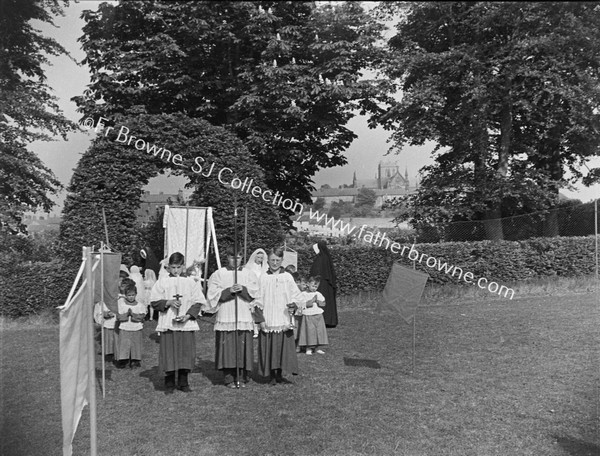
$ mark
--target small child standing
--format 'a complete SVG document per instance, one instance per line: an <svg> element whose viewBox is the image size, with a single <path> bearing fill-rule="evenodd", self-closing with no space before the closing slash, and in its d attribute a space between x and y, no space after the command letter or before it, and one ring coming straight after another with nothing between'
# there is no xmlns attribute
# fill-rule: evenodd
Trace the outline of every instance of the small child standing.
<svg viewBox="0 0 600 456"><path fill-rule="evenodd" d="M302 322L300 326L298 345L300 347L306 347L306 354L311 356L314 352L321 354L326 353L320 348L328 344L328 340L325 323L323 316L325 300L322 294L317 291L320 283L320 276L314 276L308 278L307 285L308 291L303 292L304 301L302 304Z"/></svg>
<svg viewBox="0 0 600 456"><path fill-rule="evenodd" d="M302 325L303 315L303 310L305 307L305 301L301 302L302 303L297 303L297 307L294 312L293 316L294 320L294 326L293 328L296 347L296 352L300 353L301 349L299 343L300 329ZM304 292L307 290L306 276L298 272L294 272L292 275L299 289L302 293L302 298L306 297Z"/></svg>
<svg viewBox="0 0 600 456"><path fill-rule="evenodd" d="M137 287L133 284L128 284L124 291L125 297L118 300L118 311L117 320L119 321L118 330L119 333L116 357L117 361L116 368L125 368L130 361L130 368L137 368L141 367L142 348L142 335L143 323L147 309L144 304L136 300L137 292Z"/></svg>

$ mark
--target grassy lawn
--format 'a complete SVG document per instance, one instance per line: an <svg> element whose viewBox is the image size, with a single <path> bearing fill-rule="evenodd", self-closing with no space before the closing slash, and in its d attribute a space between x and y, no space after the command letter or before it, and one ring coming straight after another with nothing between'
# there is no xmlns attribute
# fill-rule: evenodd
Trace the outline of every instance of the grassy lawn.
<svg viewBox="0 0 600 456"><path fill-rule="evenodd" d="M152 331L155 323L146 323L142 370L108 369L106 399L98 389L98 450L101 455L468 455L600 455L598 359L599 295L586 293L576 295L422 307L417 311L416 368L412 373L412 329L397 314L374 311L375 304L354 299L340 301L340 327L328 331L331 344L325 355L299 355L300 375L292 377L293 384L272 386L253 382L244 390L226 390L213 366L214 338L211 326L203 322L197 338L197 367L191 376L192 393L165 396L157 366L158 345ZM2 424L0 450L1 455L60 455L62 442L58 357L58 327L10 327L0 330ZM89 415L86 407L74 441L74 455L89 454Z"/></svg>

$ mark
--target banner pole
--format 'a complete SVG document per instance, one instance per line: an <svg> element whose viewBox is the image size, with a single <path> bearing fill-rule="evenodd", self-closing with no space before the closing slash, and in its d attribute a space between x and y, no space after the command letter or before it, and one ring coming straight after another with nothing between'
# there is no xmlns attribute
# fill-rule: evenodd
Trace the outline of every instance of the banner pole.
<svg viewBox="0 0 600 456"><path fill-rule="evenodd" d="M93 333L93 323L92 306L94 295L91 248L84 246L84 252L86 259L86 274L88 299L83 302L87 303L85 311L88 337L88 387L89 399L90 421L90 452L91 456L97 456L97 450L96 396L95 373L95 355Z"/></svg>
<svg viewBox="0 0 600 456"><path fill-rule="evenodd" d="M598 207L597 202L598 204L598 199L596 199L594 203L595 203L595 257L595 277L597 282L599 278L599 271L598 250Z"/></svg>
<svg viewBox="0 0 600 456"><path fill-rule="evenodd" d="M187 272L188 264L190 263L190 259L188 255L188 247L189 225L189 207L186 207L186 230L185 243L184 252L185 264L184 263L185 270L184 272L188 273Z"/></svg>
<svg viewBox="0 0 600 456"><path fill-rule="evenodd" d="M102 211L104 228L105 232L106 244L108 246L110 245L109 242L107 225L105 211L104 207L102 207Z"/></svg>
<svg viewBox="0 0 600 456"><path fill-rule="evenodd" d="M215 253L216 259L217 264L218 268L221 268L221 263L219 251L218 246L216 233L215 229L214 220L212 217L212 207L211 210L211 230Z"/></svg>
<svg viewBox="0 0 600 456"><path fill-rule="evenodd" d="M245 211L244 230L244 264L246 263L247 259L247 236L248 216L248 208L246 203L245 207Z"/></svg>
<svg viewBox="0 0 600 456"><path fill-rule="evenodd" d="M101 293L100 305L102 314L100 330L101 336L101 355L102 377L102 389L103 399L105 399L105 358L105 346L104 323L104 282L104 243L101 242L100 248L100 252L101 282Z"/></svg>
<svg viewBox="0 0 600 456"><path fill-rule="evenodd" d="M239 390L240 386L239 367L239 357L238 353L239 349L238 320L238 298L237 293L234 294L235 312L235 355L236 359L235 363L236 371L235 385ZM237 201L234 197L234 284L237 284L238 253L237 238Z"/></svg>
<svg viewBox="0 0 600 456"><path fill-rule="evenodd" d="M77 285L81 277L82 276L86 266L86 258L84 257L80 266L80 267L73 284L66 301L65 302L64 306L66 309L69 305L71 301Z"/></svg>

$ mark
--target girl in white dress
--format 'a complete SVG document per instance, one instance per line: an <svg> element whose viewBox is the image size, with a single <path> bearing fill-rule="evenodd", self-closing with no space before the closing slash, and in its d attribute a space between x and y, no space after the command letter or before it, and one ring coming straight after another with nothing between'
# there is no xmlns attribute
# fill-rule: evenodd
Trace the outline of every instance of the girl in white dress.
<svg viewBox="0 0 600 456"><path fill-rule="evenodd" d="M248 261L244 267L246 269L253 272L257 279L265 272L268 270L267 254L266 254L265 250L259 248L254 251L251 255ZM254 324L254 338L258 338L260 328L258 324Z"/></svg>

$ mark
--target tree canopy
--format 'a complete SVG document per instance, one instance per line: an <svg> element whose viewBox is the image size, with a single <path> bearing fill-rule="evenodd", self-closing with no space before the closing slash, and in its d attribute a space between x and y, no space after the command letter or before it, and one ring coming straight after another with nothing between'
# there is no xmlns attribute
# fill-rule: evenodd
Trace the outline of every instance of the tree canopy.
<svg viewBox="0 0 600 456"><path fill-rule="evenodd" d="M100 134L80 160L69 185L60 231L60 239L66 259L76 260L80 257L81 245L99 245L105 238L102 213L104 207L111 246L129 256L146 240L140 239L141 231L137 224L136 213L144 187L153 176L163 173L186 176L195 190L192 203L198 206L212 206L218 242L222 247L233 242L233 200L237 199L242 215L244 206L248 206L248 239L249 249L282 243L282 230L275 206L261 198L226 185L236 176L242 180L251 175L254 185L266 188L262 172L240 140L221 127L216 127L201 119L192 119L182 114L166 114L158 115L140 114L129 119L127 123L109 131L108 125L99 128ZM173 155L181 155L181 166L174 166L167 154L155 153L156 148L167 148ZM144 141L144 148L139 148L142 143L124 142L122 126L127 128L130 136ZM219 177L219 172L226 168L233 172L226 171Z"/></svg>
<svg viewBox="0 0 600 456"><path fill-rule="evenodd" d="M345 124L357 111L378 112L387 100L389 87L385 82L363 79L363 70L377 66L383 57L380 39L383 26L364 11L359 2L344 2L320 5L315 2L154 1L150 2L127 1L116 5L102 4L96 12L88 11L84 14L86 23L81 41L91 73L91 83L85 95L75 98L81 111L96 118L102 116L114 120L134 109L149 114L182 113L226 128L241 139L264 172L267 185L293 199L309 203L313 176L318 169L346 164L343 153L356 136Z"/></svg>
<svg viewBox="0 0 600 456"><path fill-rule="evenodd" d="M23 212L38 209L49 211L54 204L49 195L57 192L61 185L52 172L28 146L35 140L49 141L58 134L65 139L67 131L76 129L76 125L64 117L46 81L43 65L48 64L47 56L68 54L64 48L53 39L44 36L32 26L32 19L53 24L52 15L62 14L61 3L68 5L68 1L50 0L3 0L0 4L0 88L0 229L14 234L26 231L22 220Z"/></svg>
<svg viewBox="0 0 600 456"><path fill-rule="evenodd" d="M402 99L380 119L393 131L392 140L399 150L406 144L421 144L430 140L436 142L435 163L425 168L419 191L411 199L413 224L438 225L457 220L483 220L487 238L498 239L503 237L500 217L554 207L558 204L558 190L580 179L587 185L600 181L600 169L593 169L585 174L581 167L589 158L600 154L600 2L395 2L382 6L386 13L402 14L396 33L389 43L392 53L385 73L401 82ZM555 219L545 231L554 235L558 226Z"/></svg>

